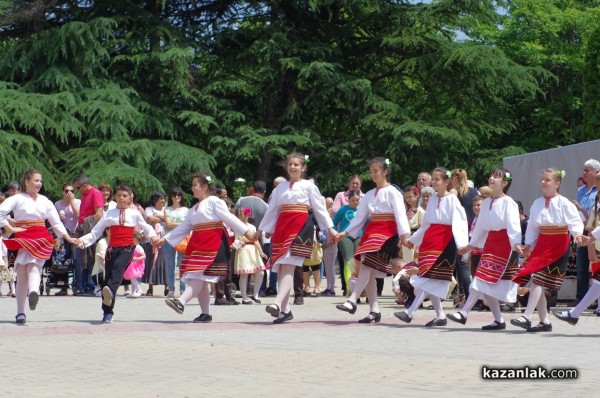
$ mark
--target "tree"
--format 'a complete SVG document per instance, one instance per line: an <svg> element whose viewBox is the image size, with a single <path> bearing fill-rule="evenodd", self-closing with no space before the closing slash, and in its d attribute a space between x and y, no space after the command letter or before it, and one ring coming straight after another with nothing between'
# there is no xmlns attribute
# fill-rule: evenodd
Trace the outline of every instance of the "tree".
<svg viewBox="0 0 600 398"><path fill-rule="evenodd" d="M586 50L584 74L583 114L584 120L584 135L590 139L598 138L600 131L600 27L597 27L592 33L587 41L587 46Z"/></svg>

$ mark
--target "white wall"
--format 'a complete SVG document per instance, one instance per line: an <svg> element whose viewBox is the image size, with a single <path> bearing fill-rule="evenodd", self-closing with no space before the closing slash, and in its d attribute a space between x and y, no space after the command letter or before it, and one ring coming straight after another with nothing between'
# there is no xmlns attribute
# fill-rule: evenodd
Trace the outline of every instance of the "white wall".
<svg viewBox="0 0 600 398"><path fill-rule="evenodd" d="M576 199L576 181L583 173L583 163L589 159L595 159L600 160L600 140L595 140L578 144L511 157L503 158L504 168L510 171L513 176L511 187L508 194L514 199L522 202L525 210L525 214L529 215L529 210L534 200L542 195L540 184L541 173L545 168L554 167L565 170L566 175L561 184L560 194L570 199Z"/></svg>

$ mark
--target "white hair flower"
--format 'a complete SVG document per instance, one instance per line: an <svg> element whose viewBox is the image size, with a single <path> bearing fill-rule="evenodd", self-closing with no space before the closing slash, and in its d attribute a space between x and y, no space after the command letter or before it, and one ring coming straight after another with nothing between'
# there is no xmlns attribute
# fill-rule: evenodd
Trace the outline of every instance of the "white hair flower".
<svg viewBox="0 0 600 398"><path fill-rule="evenodd" d="M504 178L505 181L510 181L512 180L512 176L511 176L510 172L506 172Z"/></svg>
<svg viewBox="0 0 600 398"><path fill-rule="evenodd" d="M206 181L208 182L212 182L210 181L212 180L210 176L207 175L206 177Z"/></svg>
<svg viewBox="0 0 600 398"><path fill-rule="evenodd" d="M305 163L309 163L310 161L309 155L304 155L304 161Z"/></svg>
<svg viewBox="0 0 600 398"><path fill-rule="evenodd" d="M450 178L451 178L452 174L453 173L449 170L447 170L446 173L447 177Z"/></svg>
<svg viewBox="0 0 600 398"><path fill-rule="evenodd" d="M557 175L561 180L564 179L565 175L566 175L565 170L558 170L557 173Z"/></svg>
<svg viewBox="0 0 600 398"><path fill-rule="evenodd" d="M390 161L387 157L384 162L385 162L386 166L389 166L390 165Z"/></svg>

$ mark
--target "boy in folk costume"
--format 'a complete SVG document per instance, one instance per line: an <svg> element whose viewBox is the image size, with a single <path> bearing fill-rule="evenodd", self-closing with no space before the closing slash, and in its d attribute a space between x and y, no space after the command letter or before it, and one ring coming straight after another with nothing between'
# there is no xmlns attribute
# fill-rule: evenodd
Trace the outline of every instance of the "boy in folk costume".
<svg viewBox="0 0 600 398"><path fill-rule="evenodd" d="M107 211L94 227L91 232L79 238L78 245L81 249L88 247L101 238L106 227L110 229L108 248L106 252L104 278L101 294L102 296L103 323L111 323L113 318L116 293L123 279L123 274L127 265L132 261L136 245L134 239L134 233L137 227L142 229L146 237L154 244L158 241L154 228L146 223L142 214L130 207L132 199L132 189L126 185L121 185L117 188L115 196L117 208Z"/></svg>

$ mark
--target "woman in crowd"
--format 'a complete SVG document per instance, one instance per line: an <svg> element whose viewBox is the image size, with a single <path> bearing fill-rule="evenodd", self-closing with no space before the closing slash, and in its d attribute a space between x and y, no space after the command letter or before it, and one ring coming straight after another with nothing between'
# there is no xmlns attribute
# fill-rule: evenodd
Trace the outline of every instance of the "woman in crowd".
<svg viewBox="0 0 600 398"><path fill-rule="evenodd" d="M455 314L449 314L446 318L462 324L466 323L468 313L479 299L484 298L494 317L494 323L482 327L482 330L494 330L505 329L506 325L501 314L499 300L511 303L516 302L517 286L512 280L519 266L517 248L521 241L521 234L519 213L517 204L507 194L512 178L511 174L507 170L498 168L491 172L488 182L492 192L492 196L484 200L478 215L469 245L459 251L460 256L469 252L475 247L483 248L479 260L470 289L470 295L462 309Z"/></svg>
<svg viewBox="0 0 600 398"><path fill-rule="evenodd" d="M266 311L276 318L273 323L280 324L293 319L289 304L289 296L293 286L294 272L296 267L302 267L305 258L310 257L314 243L314 225L309 212L310 207L322 231L327 229L330 240L337 241L338 233L333 228L333 223L325 207L325 201L316 185L303 178L307 168L306 162L308 157L298 153L292 153L286 159L287 171L289 175L289 180L279 184L271 195L268 208L256 234L259 237L262 230L266 237L271 237L272 248L271 267L277 273L278 281L278 293L274 303L266 307Z"/></svg>
<svg viewBox="0 0 600 398"><path fill-rule="evenodd" d="M30 310L35 310L38 302L42 267L45 261L51 257L54 242L45 225L46 219L57 236L64 239L70 243L76 243L76 240L72 239L62 223L59 215L53 203L47 198L39 193L42 186L42 176L36 169L29 169L24 174L22 181L24 192L8 197L0 206L0 228L4 228L13 234L11 238L2 240L8 250L18 251L15 261L15 266L17 277L17 310L16 323L21 325L26 323L25 302L28 300ZM9 224L7 218L12 211L14 215L15 227Z"/></svg>
<svg viewBox="0 0 600 398"><path fill-rule="evenodd" d="M164 247L153 247L148 241L143 245L146 257L145 261L146 267L141 282L150 284L145 296L151 296L154 294L153 289L153 285L165 285L164 295L168 296L169 291L167 274L168 268ZM151 195L149 200L150 206L145 209L146 222L151 225L159 238L164 234L166 226L165 221L165 204L166 202L164 193L155 190Z"/></svg>
<svg viewBox="0 0 600 398"><path fill-rule="evenodd" d="M117 207L117 203L113 200L113 190L110 184L109 184L105 182L99 184L98 188L102 194L102 195L104 199L104 210L105 212L109 210L113 209Z"/></svg>
<svg viewBox="0 0 600 398"><path fill-rule="evenodd" d="M171 231L178 226L181 225L187 216L189 209L185 205L185 200L183 196L183 192L181 188L177 187L170 192L169 199L169 205L165 210L164 217L167 233ZM169 288L168 298L173 298L175 291L175 269L181 265L182 255L181 253L176 252L175 248L167 242L162 247L164 252L167 264L168 282L168 290ZM183 282L180 280L180 294L183 293L185 287Z"/></svg>
<svg viewBox="0 0 600 398"><path fill-rule="evenodd" d="M436 313L436 318L426 324L426 327L447 325L447 321L440 301L446 297L457 257L457 248L464 248L468 243L468 225L465 212L456 195L450 193L447 188L451 173L444 168L438 167L432 171L432 186L437 193L428 202L425 216L422 225L408 241L407 247L419 246L418 263L418 275L411 275L411 283L415 289L415 299L407 311L397 312L394 315L404 322L411 323L414 314L428 294Z"/></svg>
<svg viewBox="0 0 600 398"><path fill-rule="evenodd" d="M210 309L210 283L218 283L219 277L226 277L231 255L227 233L224 228L225 224L236 233L244 236L249 240L253 240L255 235L250 232L249 227L236 218L229 210L225 202L216 196L214 188L209 185L211 177L203 173L192 174L192 190L194 197L198 199L199 203L189 210L188 215L181 224L160 239L159 246L168 242L173 248L189 234L191 234L180 268L180 275L186 286L185 290L178 299L165 298L166 304L180 315L184 312L186 304L193 298L197 298L201 308L201 313L193 322L205 323L213 321Z"/></svg>
<svg viewBox="0 0 600 398"><path fill-rule="evenodd" d="M412 233L416 232L421 225L425 214L425 210L419 206L419 191L417 187L412 185L404 188L403 190L403 194L407 212L407 216L410 228ZM402 250L402 260L407 263L415 260L415 248L410 249L403 245Z"/></svg>
<svg viewBox="0 0 600 398"><path fill-rule="evenodd" d="M344 304L336 305L336 309L354 314L357 309L357 299L366 288L371 312L358 323L380 322L381 318L377 298L377 288L375 278L383 278L391 273L390 261L397 256L398 250L401 245L400 241L405 242L410 235L410 229L407 217L402 194L390 184L389 160L378 156L369 162L370 175L376 187L368 192L361 201L355 216L340 237L350 236L356 239L370 216L370 220L365 229L360 244L353 257L359 263L359 270L358 279L352 293Z"/></svg>
<svg viewBox="0 0 600 398"><path fill-rule="evenodd" d="M354 268L350 263L354 261L354 254L360 242L362 235L362 229L356 238L346 236L338 242L338 247L341 257L340 272L341 286L344 296L346 296L346 285ZM337 211L333 220L334 228L339 232L344 232L350 224L355 215L362 197L360 191L355 190L350 192L348 196L348 204L343 206ZM321 294L325 296L335 296L334 283L336 278L330 283L328 272L327 287L326 291Z"/></svg>
<svg viewBox="0 0 600 398"><path fill-rule="evenodd" d="M544 196L535 200L531 207L528 225L525 237L525 245L519 248L527 258L521 269L517 273L514 280L518 285L529 287L529 298L523 316L511 320L511 324L525 329L529 332L548 332L553 329L548 316L547 301L543 289L559 289L564 279L569 252L570 241L569 236L569 231L577 244L582 242L583 224L576 207L571 201L558 193L564 175L564 171L553 168L544 169L541 181L541 186ZM531 317L536 307L541 322L536 326L531 327Z"/></svg>

